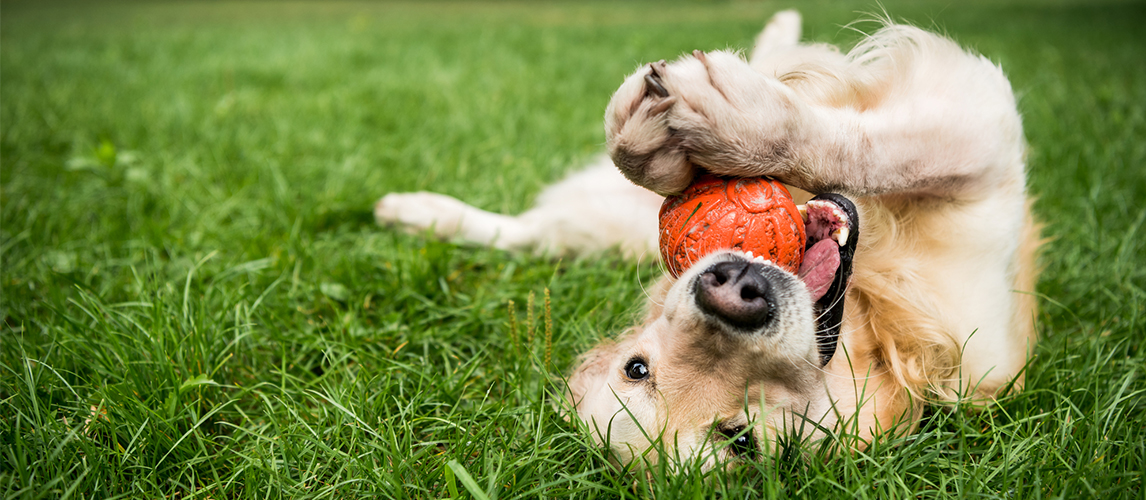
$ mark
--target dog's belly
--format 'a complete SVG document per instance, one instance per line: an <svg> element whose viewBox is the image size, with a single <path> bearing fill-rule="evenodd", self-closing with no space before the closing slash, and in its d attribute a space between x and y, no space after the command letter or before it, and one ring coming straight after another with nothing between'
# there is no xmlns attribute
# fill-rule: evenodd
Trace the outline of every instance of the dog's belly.
<svg viewBox="0 0 1146 500"><path fill-rule="evenodd" d="M903 318L909 322L933 326L962 352L961 361L952 371L950 379L930 381L965 394L992 395L1021 369L1029 349L1027 336L1016 328L1016 306L1018 299L1015 278L1026 212L1025 195L1018 189L997 191L985 199L957 204L935 202L898 200L885 204L865 203L867 240L856 257L857 272L854 284L865 293L884 296L883 306L896 302L904 310L927 318ZM903 337L924 334L920 332L902 331L896 341L905 341ZM886 312L878 310L870 313L878 316Z"/></svg>
<svg viewBox="0 0 1146 500"><path fill-rule="evenodd" d="M973 204L949 208L932 221L925 218L920 221L933 227L949 228L936 234L945 234L942 240L924 240L922 244L932 257L933 280L936 300L944 312L952 334L962 348L961 392L968 394L974 391L984 395L992 395L1021 369L1031 346L1025 345L1026 336L1017 331L1015 321L1017 294L1030 292L1015 290L1015 278L1026 208L1022 193L1011 196L998 196Z"/></svg>

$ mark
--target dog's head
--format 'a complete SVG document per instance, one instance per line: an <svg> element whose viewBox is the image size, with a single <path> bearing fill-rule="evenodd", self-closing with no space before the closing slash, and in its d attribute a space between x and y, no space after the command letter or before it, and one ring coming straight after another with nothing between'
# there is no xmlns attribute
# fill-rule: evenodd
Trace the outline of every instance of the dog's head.
<svg viewBox="0 0 1146 500"><path fill-rule="evenodd" d="M822 416L830 404L824 393L822 367L833 355L843 312L843 298L858 234L858 216L854 204L839 195L821 195L807 205L808 256L798 275L738 250L719 251L700 260L677 279L664 278L652 296L647 319L615 342L599 345L584 356L569 380L570 396L578 414L602 444L607 444L620 462L627 463L638 457L652 463L660 459L655 450L664 450L682 458L701 457L710 464L725 458L755 456L759 438Z"/></svg>

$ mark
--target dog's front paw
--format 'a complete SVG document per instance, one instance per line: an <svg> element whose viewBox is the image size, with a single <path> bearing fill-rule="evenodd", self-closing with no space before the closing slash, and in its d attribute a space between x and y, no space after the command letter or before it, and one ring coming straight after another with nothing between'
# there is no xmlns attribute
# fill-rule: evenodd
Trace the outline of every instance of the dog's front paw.
<svg viewBox="0 0 1146 500"><path fill-rule="evenodd" d="M666 74L667 66L663 60L644 67L625 81L612 98L606 110L605 122L607 146L614 163L625 176L635 183L663 195L679 193L689 185L695 173L695 167L690 163L686 151L680 148L678 132L670 128L666 112L675 104L678 98L669 94L661 79Z"/></svg>
<svg viewBox="0 0 1146 500"><path fill-rule="evenodd" d="M781 175L790 167L792 142L798 134L802 109L791 90L776 80L759 74L736 54L724 51L705 53L695 50L693 54L670 64L662 62L650 64L628 78L614 96L606 112L607 145L615 164L631 180L661 194L678 193L690 184L698 166L717 174L738 176Z"/></svg>
<svg viewBox="0 0 1146 500"><path fill-rule="evenodd" d="M414 192L412 193L393 193L385 195L375 204L374 211L376 222L384 226L397 226L411 233L419 233L432 228L435 234L441 237L449 237L458 232L467 206L462 202L449 196L426 192Z"/></svg>

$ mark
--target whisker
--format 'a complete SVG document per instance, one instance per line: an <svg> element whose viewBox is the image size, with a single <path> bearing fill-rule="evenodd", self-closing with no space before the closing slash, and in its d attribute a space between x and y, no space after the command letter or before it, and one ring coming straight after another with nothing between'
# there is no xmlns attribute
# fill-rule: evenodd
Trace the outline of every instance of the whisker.
<svg viewBox="0 0 1146 500"><path fill-rule="evenodd" d="M813 320L818 322L832 309L841 303L845 299L846 293L845 289L844 293L840 293L828 306L823 308L818 316Z"/></svg>
<svg viewBox="0 0 1146 500"><path fill-rule="evenodd" d="M659 303L653 300L652 295L648 291L641 278L639 268L640 270L640 264L647 252L642 252L638 257L636 269L637 269L637 274L638 283L644 296L645 296L648 301L654 303L658 306L663 306L663 302Z"/></svg>

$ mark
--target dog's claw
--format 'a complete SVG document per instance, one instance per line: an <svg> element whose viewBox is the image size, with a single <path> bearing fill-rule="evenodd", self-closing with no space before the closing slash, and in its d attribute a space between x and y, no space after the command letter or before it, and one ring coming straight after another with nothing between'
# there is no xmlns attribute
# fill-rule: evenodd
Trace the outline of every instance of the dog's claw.
<svg viewBox="0 0 1146 500"><path fill-rule="evenodd" d="M666 71L666 64L663 59L657 62L649 64L650 73L644 77L645 82L647 86L647 92L658 97L665 98L669 97L669 93L661 81L661 77ZM668 105L662 103L666 108Z"/></svg>
<svg viewBox="0 0 1146 500"><path fill-rule="evenodd" d="M706 58L705 53L699 50L694 50L692 54L693 56L701 62L706 64Z"/></svg>
<svg viewBox="0 0 1146 500"><path fill-rule="evenodd" d="M644 77L644 79L649 93L658 97L665 98L670 96L667 90L660 81L655 69L649 74Z"/></svg>
<svg viewBox="0 0 1146 500"><path fill-rule="evenodd" d="M670 96L670 97L665 98L653 106L649 111L649 116L654 116L658 115L662 113L672 106L676 101L675 97Z"/></svg>

